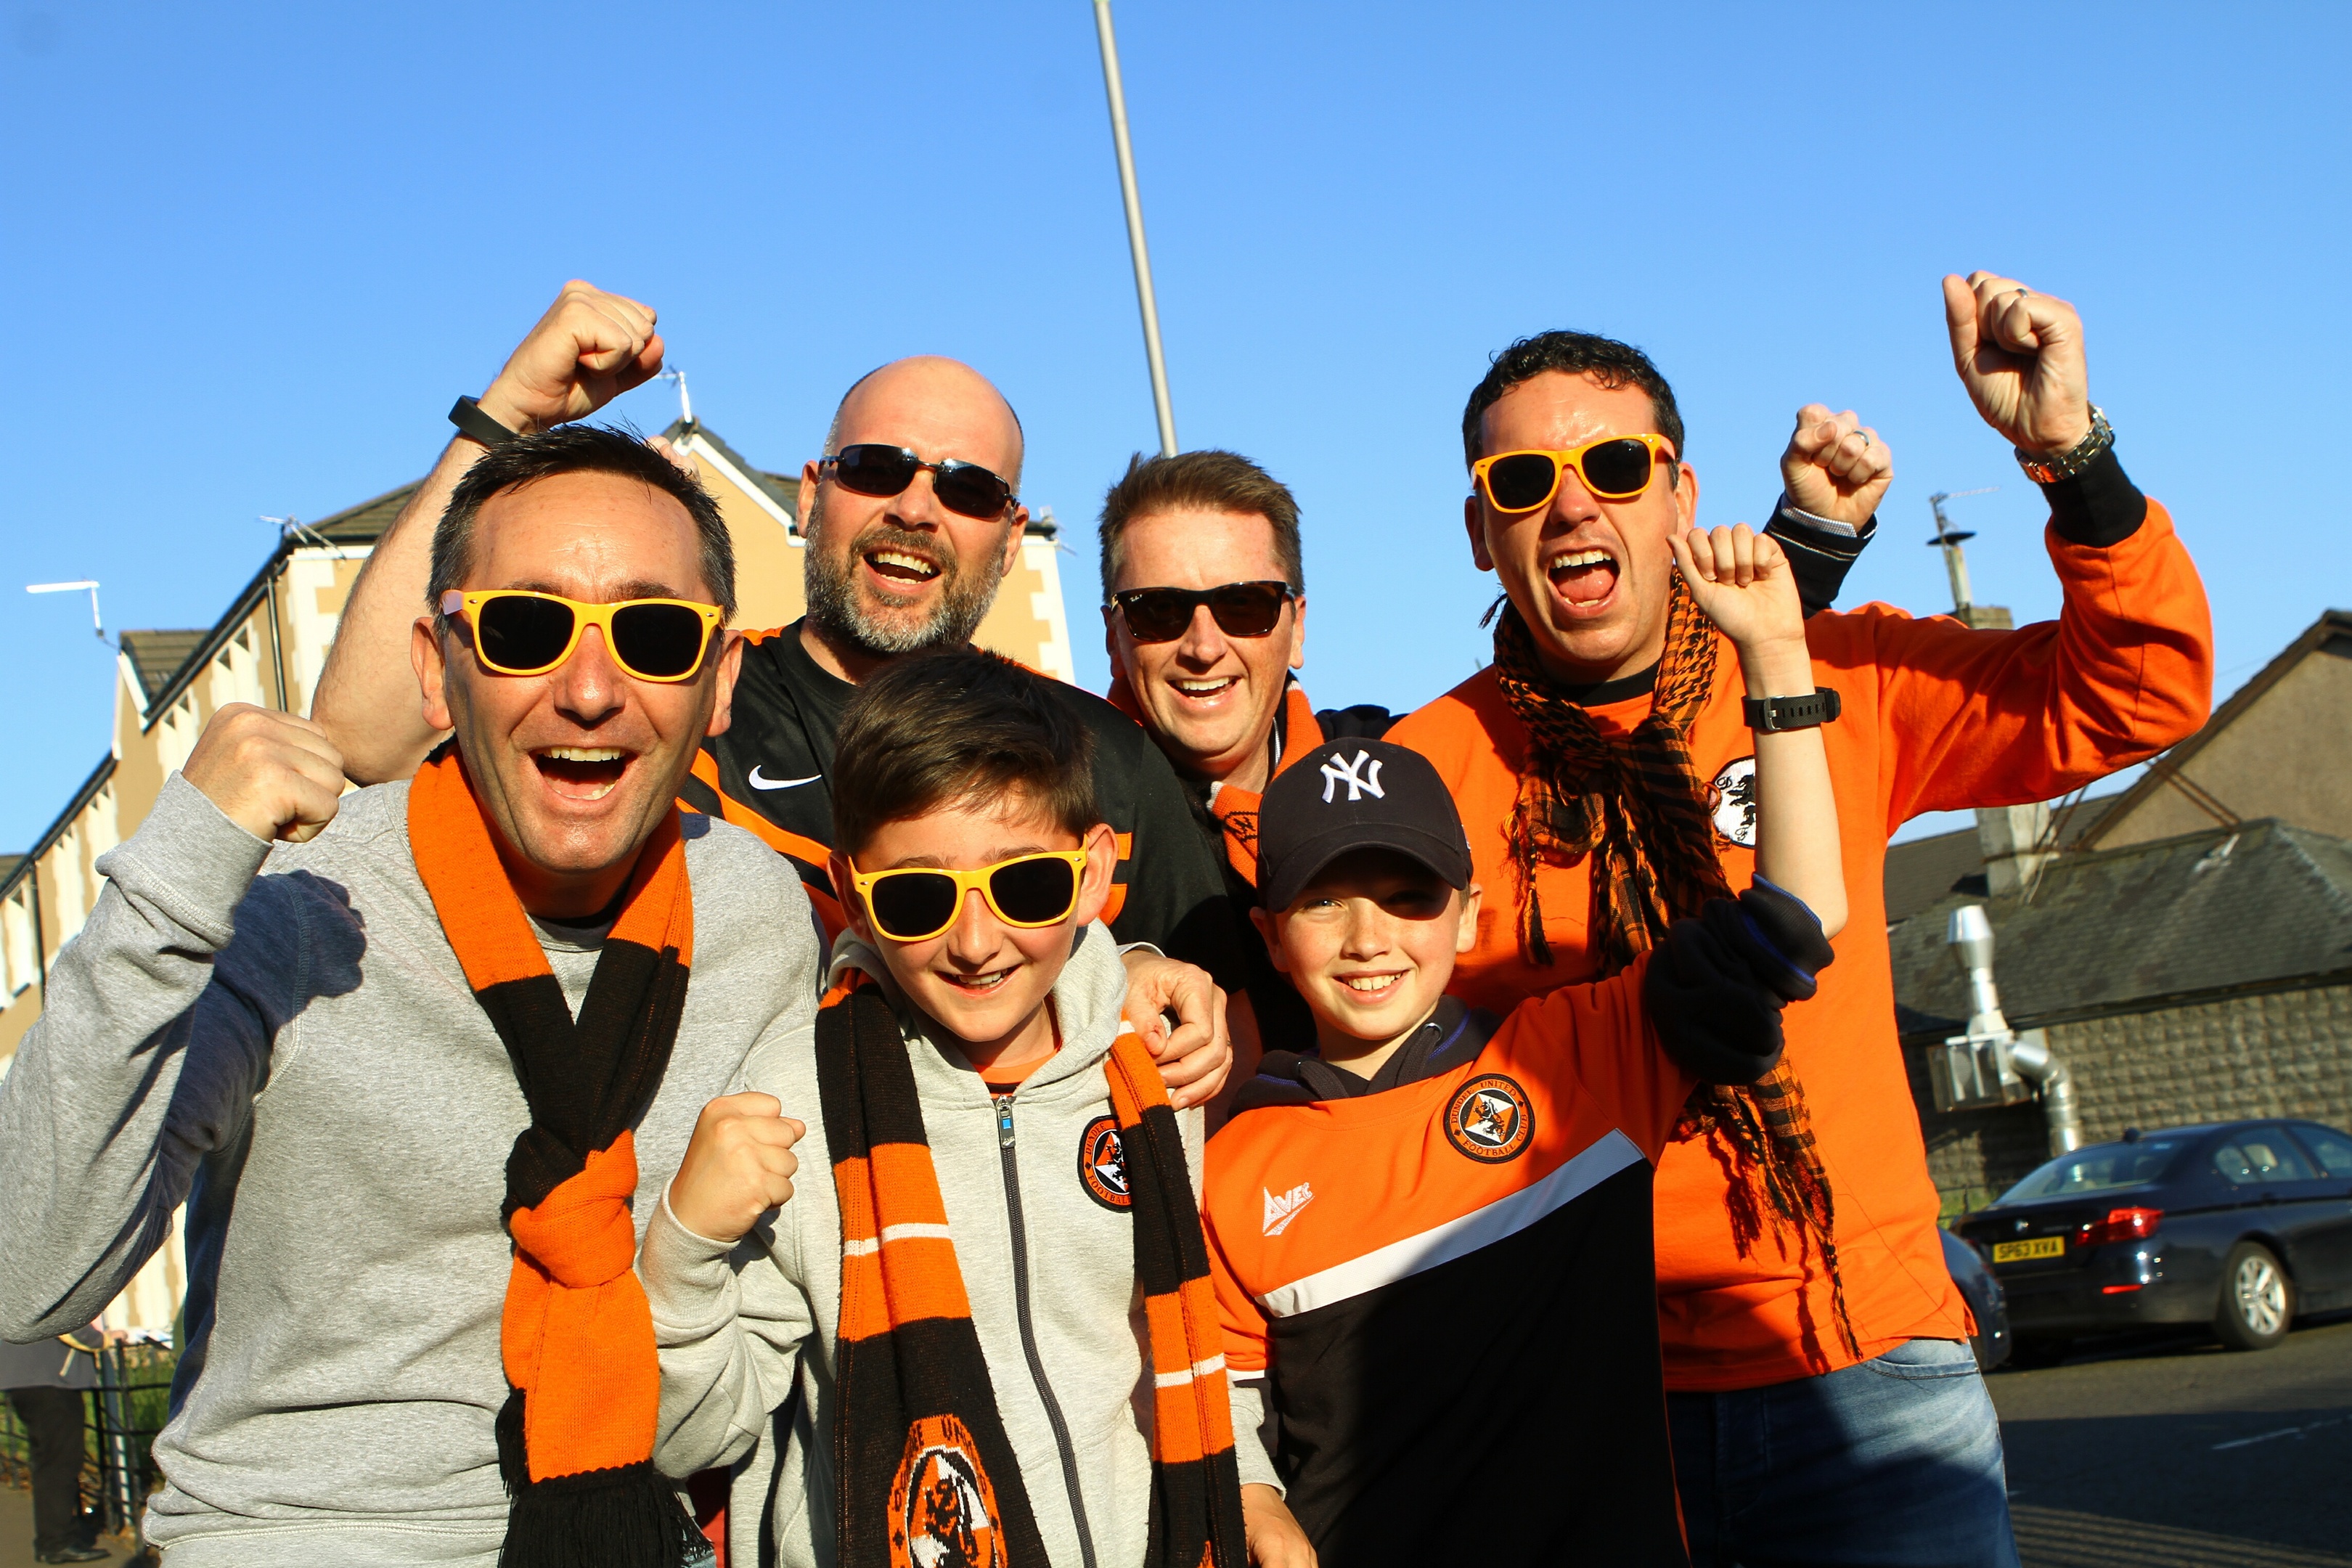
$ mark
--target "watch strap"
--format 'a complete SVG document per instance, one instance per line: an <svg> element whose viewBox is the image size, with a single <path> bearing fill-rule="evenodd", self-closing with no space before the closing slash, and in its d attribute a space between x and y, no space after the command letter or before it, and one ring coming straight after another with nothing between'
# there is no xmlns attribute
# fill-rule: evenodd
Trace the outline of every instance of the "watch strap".
<svg viewBox="0 0 2352 1568"><path fill-rule="evenodd" d="M519 439L519 434L506 426L480 408L478 399L469 395L459 395L448 415L449 422L464 435L486 447L494 448Z"/></svg>
<svg viewBox="0 0 2352 1568"><path fill-rule="evenodd" d="M2066 452L2052 455L2032 452L2022 447L2012 448L2021 468L2033 482L2045 486L2079 477L2102 455L2113 447L2116 431L2097 405L2090 407L2092 427L2084 438Z"/></svg>
<svg viewBox="0 0 2352 1568"><path fill-rule="evenodd" d="M1842 699L1836 689L1822 688L1809 693L1769 697L1765 699L1745 698L1742 702L1743 718L1748 728L1761 733L1780 732L1816 727L1836 721L1842 710Z"/></svg>

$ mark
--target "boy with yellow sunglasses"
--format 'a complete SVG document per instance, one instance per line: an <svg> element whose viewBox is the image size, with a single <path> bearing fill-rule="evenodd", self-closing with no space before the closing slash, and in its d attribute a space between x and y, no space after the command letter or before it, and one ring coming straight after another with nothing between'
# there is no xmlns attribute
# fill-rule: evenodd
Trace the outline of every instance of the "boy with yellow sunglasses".
<svg viewBox="0 0 2352 1568"><path fill-rule="evenodd" d="M1242 1567L1241 1479L1272 1482L1272 1463L1254 1439L1237 1460L1213 1289L1196 1202L1202 1112L1173 1112L1149 1053L1121 1018L1126 973L1100 915L1118 852L1095 803L1088 734L1037 676L993 655L967 650L906 658L861 683L843 717L834 767L835 880L847 915L814 1029L752 1055L737 1092L709 1106L639 1257L661 1353L659 1466L677 1477L739 1460L784 1412L794 1440L757 1447L783 1454L765 1519L734 1521L734 1552L790 1565L946 1562Z"/></svg>

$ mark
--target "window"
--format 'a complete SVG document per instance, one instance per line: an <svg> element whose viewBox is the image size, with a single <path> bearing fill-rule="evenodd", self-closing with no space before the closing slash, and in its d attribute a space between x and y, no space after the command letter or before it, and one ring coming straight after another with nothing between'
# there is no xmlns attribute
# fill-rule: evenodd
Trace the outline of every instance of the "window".
<svg viewBox="0 0 2352 1568"><path fill-rule="evenodd" d="M2046 1163L2004 1194L1998 1203L2008 1204L2061 1198L2150 1184L2160 1179L2177 1153L2188 1145L2186 1140L2151 1138L2084 1149Z"/></svg>
<svg viewBox="0 0 2352 1568"><path fill-rule="evenodd" d="M2352 1138L2329 1129L2299 1125L2294 1130L2297 1140L2314 1154L2328 1177L2352 1177Z"/></svg>
<svg viewBox="0 0 2352 1568"><path fill-rule="evenodd" d="M2214 1167L2226 1179L2237 1185L2315 1180L2316 1174L2306 1159L2280 1128L2261 1128L2242 1133L2215 1152Z"/></svg>

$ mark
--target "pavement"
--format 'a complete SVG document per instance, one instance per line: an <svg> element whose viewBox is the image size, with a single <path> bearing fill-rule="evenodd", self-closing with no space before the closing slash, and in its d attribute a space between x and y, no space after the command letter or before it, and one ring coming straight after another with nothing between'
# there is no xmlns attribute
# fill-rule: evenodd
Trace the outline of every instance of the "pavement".
<svg viewBox="0 0 2352 1568"><path fill-rule="evenodd" d="M37 1568L32 1548L33 1530L31 1494L24 1486L0 1482L0 1568ZM98 1543L110 1551L110 1563L124 1563L131 1558L131 1549L126 1538L103 1536ZM93 1563L89 1568L100 1568Z"/></svg>
<svg viewBox="0 0 2352 1568"><path fill-rule="evenodd" d="M2233 1352L2194 1334L2114 1344L2043 1371L1995 1373L1988 1384L2001 1418L2016 1534L2025 1568L2165 1568L2228 1563L2239 1568L2352 1568L2352 1325L2351 1321L2300 1329L2272 1352Z"/></svg>

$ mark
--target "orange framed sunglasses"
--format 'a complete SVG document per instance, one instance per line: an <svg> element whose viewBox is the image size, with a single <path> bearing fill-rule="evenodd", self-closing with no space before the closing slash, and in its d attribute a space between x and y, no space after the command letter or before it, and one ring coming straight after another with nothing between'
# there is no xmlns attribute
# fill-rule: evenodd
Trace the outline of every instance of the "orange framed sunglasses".
<svg viewBox="0 0 2352 1568"><path fill-rule="evenodd" d="M1482 487L1490 504L1500 513L1524 513L1548 506L1556 495L1565 473L1572 469L1591 494L1602 500L1626 500L1643 493L1651 484L1659 457L1673 460L1677 457L1671 442L1658 434L1605 437L1566 450L1527 449L1502 453L1481 458L1472 465L1473 482Z"/></svg>
<svg viewBox="0 0 2352 1568"><path fill-rule="evenodd" d="M614 662L628 676L649 682L672 683L691 679L702 666L724 613L720 606L679 599L653 598L605 603L582 602L550 594L523 590L450 591L444 593L440 607L445 617L463 618L473 626L475 655L484 668L501 676L536 676L557 668L572 657L586 628L597 626Z"/></svg>
<svg viewBox="0 0 2352 1568"><path fill-rule="evenodd" d="M968 892L977 889L989 909L1005 924L1028 930L1055 925L1068 919L1076 910L1088 856L1082 850L1034 852L970 870L905 867L864 874L850 862L851 883L880 934L900 942L922 942L943 934L957 923Z"/></svg>

